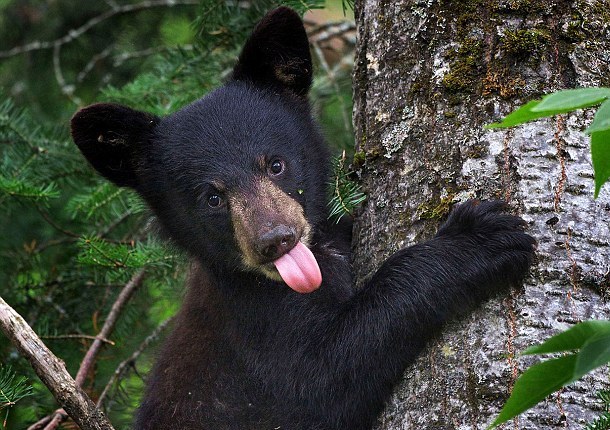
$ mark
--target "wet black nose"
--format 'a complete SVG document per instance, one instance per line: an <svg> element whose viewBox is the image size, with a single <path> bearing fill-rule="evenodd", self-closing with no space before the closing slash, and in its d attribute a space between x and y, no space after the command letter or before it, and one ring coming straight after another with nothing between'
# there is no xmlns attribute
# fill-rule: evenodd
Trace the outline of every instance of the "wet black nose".
<svg viewBox="0 0 610 430"><path fill-rule="evenodd" d="M284 225L279 225L262 235L259 239L257 248L260 254L267 259L274 260L285 254L295 246L297 239L295 229Z"/></svg>

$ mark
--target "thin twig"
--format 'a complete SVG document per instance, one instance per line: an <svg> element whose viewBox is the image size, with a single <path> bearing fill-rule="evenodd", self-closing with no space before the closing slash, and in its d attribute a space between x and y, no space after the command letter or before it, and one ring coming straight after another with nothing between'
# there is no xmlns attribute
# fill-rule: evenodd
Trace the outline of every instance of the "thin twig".
<svg viewBox="0 0 610 430"><path fill-rule="evenodd" d="M137 51L125 52L118 54L113 54L114 45L110 45L100 52L94 55L81 71L78 74L75 81L80 84L94 68L97 63L110 57L112 57L112 63L114 67L120 66L125 62L132 59L146 57L168 51L172 48L168 46L160 46L148 48ZM184 50L193 50L193 45L182 45L180 48Z"/></svg>
<svg viewBox="0 0 610 430"><path fill-rule="evenodd" d="M98 336L87 335L83 334L65 334L63 335L51 335L39 336L43 339L77 339L100 340L103 342L113 346L116 343L108 339L102 338Z"/></svg>
<svg viewBox="0 0 610 430"><path fill-rule="evenodd" d="M170 7L182 5L196 5L200 3L196 0L151 0L133 4L128 4L112 8L88 21L80 27L70 30L63 36L57 39L50 41L34 41L25 45L15 47L7 51L0 51L0 58L6 58L28 52L53 48L57 45L63 45L76 39L100 23L116 15L130 13L157 7Z"/></svg>
<svg viewBox="0 0 610 430"><path fill-rule="evenodd" d="M159 46L157 47L153 47L137 51L128 52L124 52L119 54L114 57L113 61L113 65L117 67L121 65L125 62L132 59L144 57L149 56L168 51L170 51L171 47L165 46ZM180 49L184 51L191 51L194 49L194 45L190 44L182 45L181 44Z"/></svg>
<svg viewBox="0 0 610 430"><path fill-rule="evenodd" d="M82 386L87 375L90 371L103 344L101 339L105 339L109 338L122 311L126 304L141 284L144 277L144 271L140 269L130 280L119 294L111 308L100 332L90 347L82 361L76 376L75 380L78 385Z"/></svg>
<svg viewBox="0 0 610 430"><path fill-rule="evenodd" d="M174 317L168 318L158 325L153 331L126 360L122 361L117 367L115 371L100 395L97 402L97 407L103 410L103 403L112 386L120 380L126 372L129 367L132 366L143 352L152 342L156 340L162 331L173 321Z"/></svg>
<svg viewBox="0 0 610 430"><path fill-rule="evenodd" d="M80 238L80 235L74 232L65 229L53 220L50 216L44 209L37 207L37 210L46 222L55 229L60 232L67 236L69 236L73 238Z"/></svg>
<svg viewBox="0 0 610 430"><path fill-rule="evenodd" d="M317 43L323 42L337 37L343 37L344 34L356 31L355 23L351 21L342 21L340 22L330 23L323 25L318 26L308 31L308 36L312 42Z"/></svg>
<svg viewBox="0 0 610 430"><path fill-rule="evenodd" d="M77 242L80 237L66 237L59 239L53 239L41 244L34 248L32 254L36 253L40 253L51 247L58 246L66 243Z"/></svg>
<svg viewBox="0 0 610 430"><path fill-rule="evenodd" d="M342 97L340 96L341 92L334 70L330 68L318 43L313 43L312 46L321 66L327 74L329 80L334 90L340 105L344 124L345 131L350 131L350 120L349 115L347 111L347 107Z"/></svg>
<svg viewBox="0 0 610 430"><path fill-rule="evenodd" d="M56 429L56 428L68 417L63 408L61 409L56 410L50 421L44 428L44 430Z"/></svg>
<svg viewBox="0 0 610 430"><path fill-rule="evenodd" d="M74 96L74 92L75 88L74 85L70 85L66 82L62 71L61 64L61 51L62 45L59 43L55 43L53 47L53 65L54 75L57 82L61 90L61 92L77 105L81 104L80 103L80 99Z"/></svg>
<svg viewBox="0 0 610 430"><path fill-rule="evenodd" d="M35 423L29 426L27 430L41 430L50 422L53 417L52 415L48 415Z"/></svg>
<svg viewBox="0 0 610 430"><path fill-rule="evenodd" d="M131 208L127 210L111 223L103 230L99 232L98 237L103 238L106 236L119 225L128 218L135 213L134 212Z"/></svg>
<svg viewBox="0 0 610 430"><path fill-rule="evenodd" d="M94 68L97 63L111 55L114 47L114 44L107 47L99 53L94 55L81 71L78 74L76 78L76 82L82 83L86 77Z"/></svg>

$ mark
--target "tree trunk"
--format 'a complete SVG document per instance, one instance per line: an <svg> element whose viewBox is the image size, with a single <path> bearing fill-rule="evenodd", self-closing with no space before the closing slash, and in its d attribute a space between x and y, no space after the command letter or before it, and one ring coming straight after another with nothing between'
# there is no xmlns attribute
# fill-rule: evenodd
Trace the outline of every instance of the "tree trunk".
<svg viewBox="0 0 610 430"><path fill-rule="evenodd" d="M508 0L360 0L355 8L359 36L354 77L354 120L356 128L356 152L354 163L368 197L355 226L355 262L360 280L370 275L380 262L396 250L431 236L452 203L472 198L503 198L527 221L530 233L538 239L538 260L523 288L504 298L495 300L463 319L450 325L411 367L380 420L379 429L484 429L505 402L519 373L537 359L515 356L523 349L586 319L610 319L610 231L610 185L604 186L597 201L593 199L593 181L588 139L582 132L592 117L592 111L554 117L506 131L487 131L482 128L525 102L555 89L610 85L610 7L606 0L552 1ZM529 429L580 428L600 413L596 391L610 388L607 369L590 374L502 428Z"/></svg>

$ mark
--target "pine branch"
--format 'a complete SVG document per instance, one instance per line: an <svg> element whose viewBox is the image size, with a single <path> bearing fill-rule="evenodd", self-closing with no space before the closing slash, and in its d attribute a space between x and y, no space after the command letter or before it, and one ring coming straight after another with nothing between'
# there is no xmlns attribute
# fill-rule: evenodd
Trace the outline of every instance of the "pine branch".
<svg viewBox="0 0 610 430"><path fill-rule="evenodd" d="M0 328L18 350L31 364L35 372L74 421L84 430L114 430L112 426L103 413L99 411L89 397L77 385L66 370L64 363L55 356L44 344L22 317L0 297Z"/></svg>
<svg viewBox="0 0 610 430"><path fill-rule="evenodd" d="M595 420L591 422L586 426L585 430L610 430L610 390L600 390L597 394L603 405L603 412Z"/></svg>
<svg viewBox="0 0 610 430"><path fill-rule="evenodd" d="M0 132L4 128L13 133L23 142L25 142L31 145L32 139L32 132L29 127L29 121L27 121L24 111L16 109L13 103L10 99L5 99L0 106ZM3 140L10 141L4 137L4 133L2 133Z"/></svg>
<svg viewBox="0 0 610 430"><path fill-rule="evenodd" d="M93 188L89 188L85 189L80 193L74 196L68 203L66 209L71 213L73 218L75 218L80 215L85 215L85 219L89 219L101 209L104 209L114 204L125 206L124 201L120 200L128 191L124 188L120 188L108 182L104 182Z"/></svg>
<svg viewBox="0 0 610 430"><path fill-rule="evenodd" d="M31 184L24 180L18 180L10 178L7 178L0 176L0 192L12 197L18 197L38 201L43 201L51 198L55 198L59 197L59 192L54 184L40 185Z"/></svg>
<svg viewBox="0 0 610 430"><path fill-rule="evenodd" d="M145 266L165 266L169 263L175 260L175 256L167 253L166 249L153 241L146 243L136 242L138 243L116 243L97 237L85 237L80 240L79 244L81 249L78 259L79 263L96 266L119 269L128 268L141 268Z"/></svg>
<svg viewBox="0 0 610 430"><path fill-rule="evenodd" d="M354 0L342 0L342 6L344 14L349 9L353 11L354 9Z"/></svg>
<svg viewBox="0 0 610 430"><path fill-rule="evenodd" d="M38 204L46 204L49 199L56 198L60 195L56 183L50 178L71 168L71 163L76 164L74 150L69 153L65 150L66 144L65 140L56 139L52 134L60 134L40 127L39 122L35 121L23 110L17 109L11 100L7 99L0 104L0 142L9 143L1 147L0 170L0 205L8 198L32 201Z"/></svg>

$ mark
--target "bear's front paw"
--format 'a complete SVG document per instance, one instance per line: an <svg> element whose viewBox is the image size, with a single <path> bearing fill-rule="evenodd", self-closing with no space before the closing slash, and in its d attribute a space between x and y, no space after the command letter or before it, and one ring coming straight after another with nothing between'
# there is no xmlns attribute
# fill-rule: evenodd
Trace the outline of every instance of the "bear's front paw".
<svg viewBox="0 0 610 430"><path fill-rule="evenodd" d="M499 233L518 232L523 232L526 223L520 218L506 213L507 205L504 201L495 200L487 201L470 200L466 202L458 205L452 211L447 220L438 231L437 236L454 236L459 235L490 237Z"/></svg>
<svg viewBox="0 0 610 430"><path fill-rule="evenodd" d="M523 276L533 261L536 240L524 231L526 224L521 218L506 213L507 206L505 202L495 200L481 202L474 200L470 200L455 207L444 224L437 233L437 238L455 239L467 246L474 246L478 251L502 266L504 262L509 263L515 276Z"/></svg>

